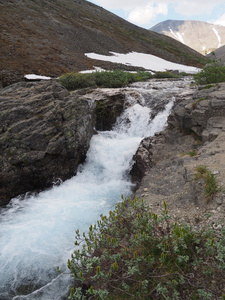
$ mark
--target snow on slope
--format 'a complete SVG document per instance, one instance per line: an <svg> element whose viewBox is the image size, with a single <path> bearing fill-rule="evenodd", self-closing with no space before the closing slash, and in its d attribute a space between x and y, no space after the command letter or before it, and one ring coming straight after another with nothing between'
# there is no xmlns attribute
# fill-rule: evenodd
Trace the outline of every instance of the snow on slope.
<svg viewBox="0 0 225 300"><path fill-rule="evenodd" d="M179 32L175 33L173 31L169 26L169 29L172 35L176 38L182 43L185 44L185 43L182 36Z"/></svg>
<svg viewBox="0 0 225 300"><path fill-rule="evenodd" d="M219 49L222 45L221 40L221 38L218 32L215 28L212 28L217 37L219 42L218 47Z"/></svg>
<svg viewBox="0 0 225 300"><path fill-rule="evenodd" d="M167 61L154 55L142 53L132 52L125 54L113 52L109 52L113 55L108 56L106 55L102 55L94 53L86 53L85 55L90 58L93 59L112 62L115 63L119 63L132 66L145 68L147 70L155 71L178 70L182 72L192 73L196 73L200 70L198 68L183 65Z"/></svg>

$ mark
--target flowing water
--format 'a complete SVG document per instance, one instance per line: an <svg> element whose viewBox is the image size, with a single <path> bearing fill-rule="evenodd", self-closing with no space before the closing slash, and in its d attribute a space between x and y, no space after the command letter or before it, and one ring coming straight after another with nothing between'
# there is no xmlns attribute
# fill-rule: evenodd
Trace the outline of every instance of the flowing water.
<svg viewBox="0 0 225 300"><path fill-rule="evenodd" d="M65 265L74 248L74 237L76 228L82 231L88 230L90 224L95 223L101 213L107 213L121 199L121 195L130 196L133 185L130 180L128 174L132 166L132 158L142 138L146 136L150 136L163 129L169 112L172 107L175 95L179 93L183 87L184 82L171 82L165 85L158 83L156 91L150 83L134 84L130 89L126 89L128 98L131 106L119 117L112 131L100 132L92 138L86 161L80 168L76 176L53 188L33 196L28 196L23 199L18 198L12 199L8 207L1 210L0 219L0 300L6 300L10 299L17 300L34 299L45 300L64 299L68 291L68 284L71 280ZM164 96L165 108L152 119L151 103L153 102L155 95ZM134 99L129 91L135 91L140 99ZM60 275L56 271L58 265L65 273Z"/></svg>

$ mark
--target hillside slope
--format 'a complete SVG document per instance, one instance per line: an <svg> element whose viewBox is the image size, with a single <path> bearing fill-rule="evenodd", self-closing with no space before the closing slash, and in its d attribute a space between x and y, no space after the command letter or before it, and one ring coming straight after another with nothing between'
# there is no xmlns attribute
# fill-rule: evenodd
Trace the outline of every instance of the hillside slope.
<svg viewBox="0 0 225 300"><path fill-rule="evenodd" d="M84 55L87 52L93 52L101 54L107 54L111 51L123 53L127 53L133 51L152 54L174 62L195 66L199 66L202 56L186 46L163 35L140 28L126 21L96 5L84 0L26 0L16 1L0 0L0 50L1 54L0 63L0 71L5 70L11 70L20 72L24 74L31 73L53 76L57 76L69 71L78 71L91 68L94 66L106 66L106 63L94 61Z"/></svg>
<svg viewBox="0 0 225 300"><path fill-rule="evenodd" d="M221 60L225 66L225 45L217 49L213 52L208 55L208 57L211 57L209 58L214 59Z"/></svg>
<svg viewBox="0 0 225 300"><path fill-rule="evenodd" d="M187 20L189 21L173 20L168 20L157 24L150 29L153 31L164 34L173 38L194 49L200 53L204 55L220 47L225 44L225 26L216 25L201 21Z"/></svg>

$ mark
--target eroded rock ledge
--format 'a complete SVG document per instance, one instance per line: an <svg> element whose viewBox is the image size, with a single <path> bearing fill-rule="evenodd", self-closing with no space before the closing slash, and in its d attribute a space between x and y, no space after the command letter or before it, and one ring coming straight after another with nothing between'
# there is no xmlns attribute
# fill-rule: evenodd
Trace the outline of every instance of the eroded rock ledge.
<svg viewBox="0 0 225 300"><path fill-rule="evenodd" d="M176 221L182 219L200 228L208 224L219 230L225 225L225 197L223 193L225 185L225 82L209 89L200 89L194 92L192 96L177 99L174 109L168 119L168 125L166 129L153 137L145 138L142 142L136 154L136 159L135 168L143 177L140 181L139 187L134 195L144 198L150 205L154 212L160 213L163 208L163 202L166 201L170 213ZM194 181L195 168L200 165L205 165L213 172L222 188L212 199L207 199L203 192L203 184L202 180ZM192 156L188 153L196 151L196 155Z"/></svg>
<svg viewBox="0 0 225 300"><path fill-rule="evenodd" d="M110 129L116 118L123 111L125 97L124 93L119 91L115 92L109 90L104 92L100 90L82 90L70 93L56 81L42 81L38 82L20 82L0 90L0 194L0 206L8 203L11 198L29 191L36 191L44 189L51 186L59 178L64 181L76 174L78 165L85 160L90 141L93 134L95 125L101 126L105 129ZM107 111L107 118L104 117ZM99 101L99 105L95 104Z"/></svg>
<svg viewBox="0 0 225 300"><path fill-rule="evenodd" d="M64 180L76 172L77 167L79 163L83 162L93 133L94 120L92 116L93 112L93 106L87 101L82 99L75 95L70 95L70 93L56 82L43 82L29 83L23 82L12 85L0 91L0 112L1 110L0 120L0 205L6 204L10 198L23 193L37 189L42 189L51 185L53 181L59 177Z"/></svg>

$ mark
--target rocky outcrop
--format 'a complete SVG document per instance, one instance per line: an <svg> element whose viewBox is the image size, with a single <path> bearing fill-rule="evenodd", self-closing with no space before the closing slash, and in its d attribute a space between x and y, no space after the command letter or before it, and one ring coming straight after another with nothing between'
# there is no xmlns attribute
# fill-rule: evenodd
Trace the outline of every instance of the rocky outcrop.
<svg viewBox="0 0 225 300"><path fill-rule="evenodd" d="M205 89L193 90L194 94L181 98L178 97L174 109L168 119L168 125L166 129L158 134L142 142L136 154L136 159L135 168L142 171L138 173L144 175L139 183L135 196L143 198L154 212L161 213L163 208L163 201L167 203L170 215L174 220L178 221L182 220L189 223L197 228L201 228L208 225L219 231L225 226L225 197L224 193L225 179L225 110L225 82L209 89ZM204 187L205 183L201 180L195 180L194 175L198 166L206 166L215 176L220 188L217 194L211 197L207 196L204 192Z"/></svg>
<svg viewBox="0 0 225 300"><path fill-rule="evenodd" d="M77 169L78 164L84 161L89 145L90 140L93 134L93 128L95 123L95 119L93 115L94 107L92 102L84 99L75 93L71 94L64 88L56 82L52 81L42 81L31 83L22 82L10 86L0 91L0 173L0 205L5 204L14 196L30 191L42 189L52 185L53 181L58 178L64 180L75 174Z"/></svg>
<svg viewBox="0 0 225 300"><path fill-rule="evenodd" d="M126 106L127 101L126 100L126 90L121 88L121 89L100 88L95 90L91 92L87 93L84 95L84 99L90 100L94 100L95 102L95 108L96 122L95 126L96 130L102 130L100 131L110 130L113 128L112 127L116 121L117 117L123 112Z"/></svg>
<svg viewBox="0 0 225 300"><path fill-rule="evenodd" d="M11 198L29 191L37 191L49 187L55 182L67 179L76 174L77 168L80 163L84 162L91 138L95 130L110 130L115 122L118 115L120 115L127 105L125 89L83 89L70 93L56 81L41 81L39 82L23 82L15 84L0 90L0 182L0 206L7 204Z"/></svg>
<svg viewBox="0 0 225 300"><path fill-rule="evenodd" d="M178 104L171 114L168 119L168 125L175 127L179 127L183 130L190 132L194 132L197 136L201 138L203 142L215 140L214 139L218 136L219 132L225 128L225 87L225 83L221 83L217 85L210 88L205 89L201 89L194 94L192 99L187 99Z"/></svg>

